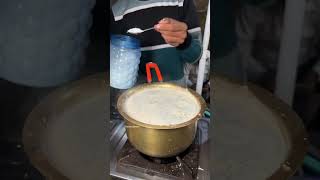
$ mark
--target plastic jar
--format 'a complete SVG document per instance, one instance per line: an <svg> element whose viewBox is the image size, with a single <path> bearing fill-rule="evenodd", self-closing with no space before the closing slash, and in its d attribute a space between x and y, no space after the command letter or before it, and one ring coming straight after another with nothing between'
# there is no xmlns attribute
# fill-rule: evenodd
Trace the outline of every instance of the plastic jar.
<svg viewBox="0 0 320 180"><path fill-rule="evenodd" d="M117 89L127 89L133 87L137 80L140 60L141 55L140 46L140 41L132 37L123 35L112 35L110 43L110 86Z"/></svg>

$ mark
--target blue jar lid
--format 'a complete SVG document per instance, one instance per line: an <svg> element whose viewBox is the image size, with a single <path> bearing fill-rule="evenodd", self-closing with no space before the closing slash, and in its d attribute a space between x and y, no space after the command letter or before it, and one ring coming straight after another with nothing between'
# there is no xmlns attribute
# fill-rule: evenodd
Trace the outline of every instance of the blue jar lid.
<svg viewBox="0 0 320 180"><path fill-rule="evenodd" d="M129 36L123 35L111 35L111 43L116 46L123 48L132 49L136 49L140 48L140 41L137 39Z"/></svg>

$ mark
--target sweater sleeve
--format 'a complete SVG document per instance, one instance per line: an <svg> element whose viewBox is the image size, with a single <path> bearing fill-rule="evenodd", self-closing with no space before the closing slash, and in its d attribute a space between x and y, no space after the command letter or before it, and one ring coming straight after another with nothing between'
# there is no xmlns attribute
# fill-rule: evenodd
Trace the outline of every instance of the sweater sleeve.
<svg viewBox="0 0 320 180"><path fill-rule="evenodd" d="M201 30L198 17L195 6L193 2L193 0L184 0L182 16L182 21L186 23L188 27L188 32L187 37L184 43L178 46L177 49L180 54L182 60L188 63L193 63L197 62L200 58L202 53L201 40L202 39Z"/></svg>

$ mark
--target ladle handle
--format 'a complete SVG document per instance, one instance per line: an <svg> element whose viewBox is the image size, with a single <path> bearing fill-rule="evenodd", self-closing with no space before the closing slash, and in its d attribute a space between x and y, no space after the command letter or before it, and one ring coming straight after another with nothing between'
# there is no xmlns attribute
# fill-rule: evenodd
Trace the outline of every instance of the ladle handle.
<svg viewBox="0 0 320 180"><path fill-rule="evenodd" d="M151 68L154 68L156 72L157 77L159 82L163 82L162 74L161 73L159 68L157 64L152 62L150 62L146 64L147 81L149 83L153 82L152 81L151 70Z"/></svg>

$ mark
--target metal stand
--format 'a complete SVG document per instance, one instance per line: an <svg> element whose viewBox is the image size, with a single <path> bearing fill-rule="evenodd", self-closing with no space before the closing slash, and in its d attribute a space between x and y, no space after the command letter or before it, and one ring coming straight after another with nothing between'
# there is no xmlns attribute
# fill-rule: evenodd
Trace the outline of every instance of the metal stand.
<svg viewBox="0 0 320 180"><path fill-rule="evenodd" d="M278 66L277 73L275 94L281 99L288 104L292 105L296 80L297 67L298 65L300 44L302 36L302 32L304 20L305 0L286 0L286 5L284 17L284 24L282 34L281 48L280 50Z"/></svg>
<svg viewBox="0 0 320 180"><path fill-rule="evenodd" d="M206 20L204 35L203 40L203 44L202 49L203 47L203 52L201 58L199 62L199 68L197 80L196 90L201 96L202 92L204 77L206 60L210 52L208 50L207 51L210 38L210 0L209 0L208 5Z"/></svg>

